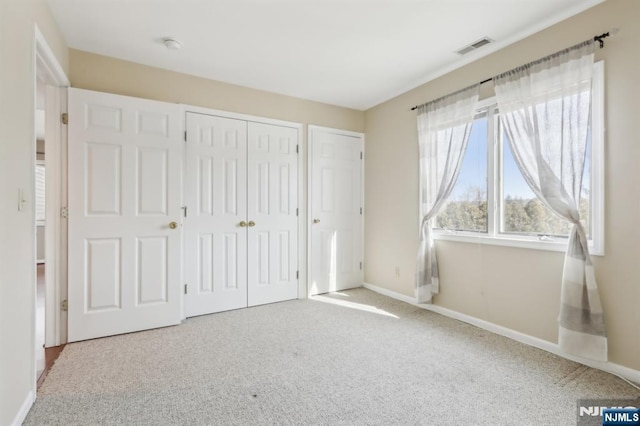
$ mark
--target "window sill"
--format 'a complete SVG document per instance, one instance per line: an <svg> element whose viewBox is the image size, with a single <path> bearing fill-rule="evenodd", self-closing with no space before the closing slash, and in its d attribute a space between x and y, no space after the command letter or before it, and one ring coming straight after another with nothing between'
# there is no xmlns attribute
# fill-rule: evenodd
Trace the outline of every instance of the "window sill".
<svg viewBox="0 0 640 426"><path fill-rule="evenodd" d="M438 240L491 245L520 248L559 252L566 252L567 246L567 241L542 241L536 240L530 237L520 237L512 235L495 237L484 234L478 234L460 231L444 231L434 230L434 239ZM604 251L595 247L592 241L589 241L589 247L590 255L595 256L604 256Z"/></svg>

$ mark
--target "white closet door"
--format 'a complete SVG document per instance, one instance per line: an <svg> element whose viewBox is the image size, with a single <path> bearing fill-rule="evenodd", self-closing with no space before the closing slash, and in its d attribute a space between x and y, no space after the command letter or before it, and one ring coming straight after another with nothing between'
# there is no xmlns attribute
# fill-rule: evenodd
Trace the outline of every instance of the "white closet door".
<svg viewBox="0 0 640 426"><path fill-rule="evenodd" d="M247 121L193 113L186 113L187 140L185 180L186 184L185 199L188 210L185 220L186 270L185 277L188 284L185 305L186 317L240 308L247 306L247 227L242 224L247 218L247 170L246 166L247 146Z"/></svg>
<svg viewBox="0 0 640 426"><path fill-rule="evenodd" d="M298 167L297 151L298 131L293 128L249 122L248 127L248 217L249 224L248 238L248 304L251 306L298 298L298 219L297 215L298 201L297 193Z"/></svg>
<svg viewBox="0 0 640 426"><path fill-rule="evenodd" d="M69 277L68 286L68 341L75 341L171 325L179 323L181 310L180 279L181 238L180 217L182 145L180 139L179 106L171 104L69 88L69 132L68 177L69 211L68 234Z"/></svg>
<svg viewBox="0 0 640 426"><path fill-rule="evenodd" d="M311 228L310 278L309 291L310 295L342 290L361 286L363 282L362 260L363 256L362 223L362 161L363 137L324 128L310 127L311 184L311 210L310 214Z"/></svg>

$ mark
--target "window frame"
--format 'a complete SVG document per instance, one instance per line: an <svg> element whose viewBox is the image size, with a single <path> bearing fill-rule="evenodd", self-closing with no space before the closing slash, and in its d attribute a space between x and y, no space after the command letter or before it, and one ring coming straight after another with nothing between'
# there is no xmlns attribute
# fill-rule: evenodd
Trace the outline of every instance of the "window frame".
<svg viewBox="0 0 640 426"><path fill-rule="evenodd" d="M440 240L523 248L541 250L563 252L567 250L568 238L507 233L501 233L501 220L503 216L504 203L502 197L502 131L495 131L496 126L500 126L496 98L492 97L483 100L478 103L476 115L486 110L488 119L487 128L488 135L487 144L487 232L478 232L462 231L434 228L434 240ZM604 146L605 140L604 117L604 61L595 62L592 83L590 175L590 202L591 234L588 242L591 255L604 256Z"/></svg>

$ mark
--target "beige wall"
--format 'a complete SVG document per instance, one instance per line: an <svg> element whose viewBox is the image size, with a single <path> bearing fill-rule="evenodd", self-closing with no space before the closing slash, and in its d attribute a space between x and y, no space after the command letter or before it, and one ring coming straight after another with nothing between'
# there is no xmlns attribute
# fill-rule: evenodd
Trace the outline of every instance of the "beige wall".
<svg viewBox="0 0 640 426"><path fill-rule="evenodd" d="M0 5L0 216L3 225L0 229L0 425L11 425L35 384L34 357L34 334L33 310L35 299L35 240L33 196L34 175L32 171L35 155L34 116L35 77L34 52L34 24L36 23L56 55L64 70L68 70L68 53L65 42L54 21L44 0L1 0ZM17 211L18 188L24 189L27 202L23 211Z"/></svg>
<svg viewBox="0 0 640 426"><path fill-rule="evenodd" d="M364 131L364 116L363 112L229 84L116 59L71 49L70 54L70 78L73 87L169 102L181 103L258 116L356 131Z"/></svg>
<svg viewBox="0 0 640 426"><path fill-rule="evenodd" d="M367 111L365 116L367 141L366 178L365 282L413 297L415 263L418 240L418 156L415 112L410 112L409 108L551 53L616 27L621 29L620 33L606 41L605 49L597 51L596 60L605 59L606 96L606 225L606 255L594 259L609 337L609 360L640 371L640 281L640 228L636 222L640 217L640 150L638 121L640 116L640 57L637 52L640 45L640 2L633 0L609 0L600 5ZM553 342L557 342L557 322L563 257L562 253L453 242L437 241L437 248L441 271L441 293L434 301L438 305ZM395 266L400 267L400 279L395 276Z"/></svg>

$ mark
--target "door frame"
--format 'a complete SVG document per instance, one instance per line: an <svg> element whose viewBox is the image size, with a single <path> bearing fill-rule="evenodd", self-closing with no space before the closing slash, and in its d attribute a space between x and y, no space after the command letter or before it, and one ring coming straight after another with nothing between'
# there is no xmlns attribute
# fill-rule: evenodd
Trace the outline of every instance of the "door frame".
<svg viewBox="0 0 640 426"><path fill-rule="evenodd" d="M307 236L306 234L307 245L306 249L307 255L306 261L307 265L307 275L305 280L307 284L305 291L307 295L310 294L310 289L312 270L312 263L311 259L312 253L312 228L311 221L313 193L313 173L312 158L314 138L313 136L315 131L333 133L352 137L356 137L361 139L363 157L361 164L361 197L363 209L361 217L361 234L363 282L364 283L365 254L364 251L364 227L366 211L365 204L365 161L366 156L365 147L365 133L314 125L308 125L307 150L308 155L307 160L307 205L306 209L309 216L306 223L307 227Z"/></svg>
<svg viewBox="0 0 640 426"><path fill-rule="evenodd" d="M45 139L48 143L45 158L46 200L45 215L46 219L45 232L45 272L46 287L45 304L45 347L56 346L66 342L66 313L60 309L61 303L66 297L66 276L67 272L66 257L66 221L61 218L61 210L66 202L66 145L67 141L66 128L60 121L61 114L66 112L66 88L70 86L70 82L43 34L35 23L34 28L34 42L32 54L34 67L32 76L35 114L37 94L37 78L42 75L46 84L45 127ZM35 349L36 327L37 291L34 291L32 306L33 329L32 340ZM33 357L33 395L36 396L37 378L36 354L34 350ZM32 175L35 175L36 158L34 137L34 152L31 165ZM34 244L33 257L33 265L35 265L37 255ZM34 290L37 285L34 280Z"/></svg>
<svg viewBox="0 0 640 426"><path fill-rule="evenodd" d="M305 135L303 131L304 125L300 123L269 118L202 107L185 104L180 104L181 108L181 123L183 131L186 132L186 113L192 113L210 115L224 118L235 119L258 123L275 125L292 128L296 129L298 141L298 206L299 210L298 221L298 268L299 272L298 285L298 299L305 299L307 296L307 232L306 228L307 218L307 204L304 202L306 195L304 190L305 188L306 171L304 159L307 154L305 147ZM186 191L184 175L185 165L183 164L182 182L183 190L183 197ZM183 241L183 247L182 254L186 256L186 241ZM185 318L184 298L183 297L182 312L182 318ZM184 161L186 161L186 155L184 155ZM184 265L184 256L182 260ZM184 198L182 202L184 206ZM184 275L182 279L184 283Z"/></svg>

